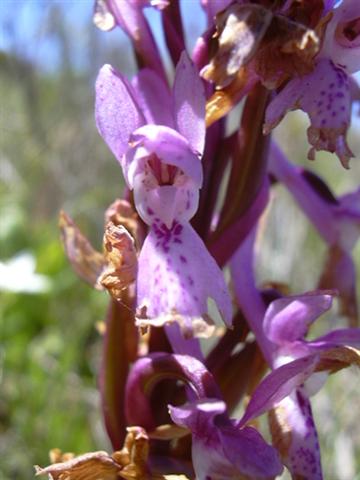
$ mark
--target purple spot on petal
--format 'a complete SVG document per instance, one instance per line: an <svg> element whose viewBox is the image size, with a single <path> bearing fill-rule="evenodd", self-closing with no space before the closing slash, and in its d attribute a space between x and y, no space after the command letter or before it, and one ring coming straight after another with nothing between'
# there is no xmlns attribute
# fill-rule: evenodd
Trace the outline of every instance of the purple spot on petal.
<svg viewBox="0 0 360 480"><path fill-rule="evenodd" d="M183 263L187 263L187 259L182 255L180 255L180 257L179 257L181 262Z"/></svg>
<svg viewBox="0 0 360 480"><path fill-rule="evenodd" d="M175 235L179 235L182 231L183 229L182 225L178 224L176 224L174 229L174 233Z"/></svg>

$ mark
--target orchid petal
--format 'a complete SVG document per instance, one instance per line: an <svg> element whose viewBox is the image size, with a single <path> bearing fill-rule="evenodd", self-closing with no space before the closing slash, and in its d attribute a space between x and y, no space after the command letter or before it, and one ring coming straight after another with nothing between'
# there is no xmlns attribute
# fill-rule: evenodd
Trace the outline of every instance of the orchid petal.
<svg viewBox="0 0 360 480"><path fill-rule="evenodd" d="M266 312L263 325L266 334L270 340L279 345L283 343L290 342L304 338L307 333L309 326L321 315L331 308L332 302L332 292L327 292L315 291L303 295L293 296L277 299L271 303Z"/></svg>
<svg viewBox="0 0 360 480"><path fill-rule="evenodd" d="M324 350L338 346L342 345L355 347L360 348L360 328L345 328L343 329L337 329L330 332L312 341L307 342L307 346L315 350L319 351Z"/></svg>
<svg viewBox="0 0 360 480"><path fill-rule="evenodd" d="M180 407L169 407L171 417L176 424L187 427L192 431L193 439L192 451L193 463L197 480L205 480L209 478L213 480L230 480L248 475L252 478L267 479L281 473L282 467L276 451L264 441L262 437L254 428L248 427L240 429L227 417L225 402L209 399L205 399L190 403Z"/></svg>
<svg viewBox="0 0 360 480"><path fill-rule="evenodd" d="M170 91L167 84L165 82L157 73L149 69L143 69L132 79L132 85L136 93L136 98L145 116L147 123L151 124L164 125L170 127L174 127L174 122L172 114L171 105L172 100Z"/></svg>
<svg viewBox="0 0 360 480"><path fill-rule="evenodd" d="M203 84L198 72L186 53L187 52L183 52L176 67L174 87L173 90L174 112L177 129L188 141L193 150L200 155L203 153L205 141L205 94Z"/></svg>
<svg viewBox="0 0 360 480"><path fill-rule="evenodd" d="M282 465L274 448L267 444L257 430L251 427L245 427L241 429L227 426L219 429L219 434L225 456L236 468L240 472L252 478L272 478L280 474L282 470Z"/></svg>
<svg viewBox="0 0 360 480"><path fill-rule="evenodd" d="M308 355L281 366L270 373L258 386L255 390L251 398L244 415L241 420L241 426L268 410L272 408L291 393L296 388L304 383L306 379L310 377L314 371L319 361L318 355Z"/></svg>
<svg viewBox="0 0 360 480"><path fill-rule="evenodd" d="M321 347L318 352L298 358L283 365L272 371L256 388L251 398L243 417L240 422L240 425L244 425L252 419L271 409L292 393L297 388L303 385L304 391L308 390L308 395L316 393L320 384L326 379L327 372L333 373L344 368L354 365L360 366L360 351L353 347L338 345L334 346L330 344ZM310 353L311 347L304 343L302 347Z"/></svg>
<svg viewBox="0 0 360 480"><path fill-rule="evenodd" d="M231 324L232 308L231 302L222 273L200 238L189 224L180 225L176 222L170 230L163 224L154 223L143 245L139 259L139 274L137 283L139 315L136 322L139 326L152 325L162 325L168 322L178 321L184 334L191 336L193 332L199 335L209 335L210 330L206 320L209 321L207 314L208 309L207 302L208 298L214 299L227 326ZM145 309L144 314L140 313Z"/></svg>
<svg viewBox="0 0 360 480"><path fill-rule="evenodd" d="M146 125L134 131L131 137L131 144L137 147L141 146L144 147L144 154L155 153L164 164L176 166L195 182L198 188L202 185L202 166L200 160L192 151L186 139L176 131L166 126L150 125ZM132 158L138 159L138 155Z"/></svg>
<svg viewBox="0 0 360 480"><path fill-rule="evenodd" d="M313 72L302 77L292 79L285 87L272 101L269 105L266 112L264 129L265 133L270 132L281 120L288 111L300 108L308 114L311 122L308 132L308 139L312 147L309 153L309 158L313 160L315 150L325 150L336 153L344 167L348 168L349 159L353 156L346 142L346 133L350 122L351 108L351 102L348 76L341 68L336 67L329 59L319 59Z"/></svg>
<svg viewBox="0 0 360 480"><path fill-rule="evenodd" d="M96 83L96 102L95 111L97 128L115 156L120 161L122 156L128 148L128 143L132 132L142 125L145 120L143 115L135 99L135 93L125 78L110 65L104 65L100 71Z"/></svg>
<svg viewBox="0 0 360 480"><path fill-rule="evenodd" d="M293 478L305 478L308 480L322 480L322 474L319 443L317 433L312 414L311 406L308 399L301 389L298 389L289 396L284 399L270 412L269 417L270 428L274 444L278 449L285 464L291 473Z"/></svg>

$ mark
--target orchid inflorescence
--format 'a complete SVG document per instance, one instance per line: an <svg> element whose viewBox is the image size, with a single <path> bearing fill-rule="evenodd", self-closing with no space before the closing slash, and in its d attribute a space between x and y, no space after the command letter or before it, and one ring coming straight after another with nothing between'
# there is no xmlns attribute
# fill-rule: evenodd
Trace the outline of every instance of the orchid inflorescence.
<svg viewBox="0 0 360 480"><path fill-rule="evenodd" d="M346 169L353 155L346 139L353 104L359 100L359 88L352 74L360 69L360 4L358 0L201 0L207 19L207 29L197 41L191 56L186 49L179 0L96 0L94 21L103 31L119 27L130 37L140 70L132 80L108 64L101 68L96 83L96 122L98 130L121 167L126 185L123 198L115 201L105 213L104 252L96 252L68 215L61 213L60 226L67 255L77 273L95 288L108 291L111 297L103 340L103 358L99 378L104 421L115 453L95 452L71 458L56 453L53 464L36 472L60 480L195 478L199 480L274 479L286 468L294 479L318 480L323 478L318 437L311 406L311 396L322 388L328 375L352 364L360 366L360 334L355 287L356 275L352 252L360 232L360 189L337 198L321 178L291 161L269 134L290 110L301 109L309 116L309 160L321 149L335 154ZM273 185L283 183L325 243L329 253L316 290L294 295L279 285L258 285L255 274L258 246ZM171 83L143 9L147 7L160 10L165 40L175 70ZM348 319L348 327L332 330L315 339L305 339L313 322L331 308L336 296L340 315ZM240 125L229 135L229 112L243 101ZM266 442L255 419L267 412L271 437ZM213 321L217 315L223 323Z"/></svg>

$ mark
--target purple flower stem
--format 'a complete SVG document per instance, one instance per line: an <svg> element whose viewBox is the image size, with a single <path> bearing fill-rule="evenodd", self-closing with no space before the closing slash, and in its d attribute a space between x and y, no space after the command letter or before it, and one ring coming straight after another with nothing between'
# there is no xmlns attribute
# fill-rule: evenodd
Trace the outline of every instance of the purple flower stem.
<svg viewBox="0 0 360 480"><path fill-rule="evenodd" d="M273 366L273 345L266 336L263 327L263 321L266 310L265 304L259 291L256 287L253 265L253 255L256 232L255 228L242 244L234 256L231 264L232 274L234 281L234 288L239 306L246 318L260 348L269 366Z"/></svg>
<svg viewBox="0 0 360 480"><path fill-rule="evenodd" d="M184 34L181 13L178 0L172 0L166 8L162 12L162 20L166 43L174 66L178 63L181 54L183 50L186 50L184 39Z"/></svg>
<svg viewBox="0 0 360 480"><path fill-rule="evenodd" d="M230 154L235 138L222 139L224 128L224 122L221 120L211 126L207 131L204 156L202 161L204 169L204 179L202 188L200 192L200 197L198 210L194 218L191 223L197 232L205 242L209 235L212 221L221 183L220 179L223 178L224 171L230 158Z"/></svg>
<svg viewBox="0 0 360 480"><path fill-rule="evenodd" d="M108 5L117 22L125 31L129 36L133 43L139 69L143 67L147 67L155 71L166 81L166 75L162 61L153 35L141 7L130 2L124 1L119 2L111 0Z"/></svg>
<svg viewBox="0 0 360 480"><path fill-rule="evenodd" d="M238 140L237 147L233 152L231 173L224 203L221 214L221 221L218 227L217 236L248 210L257 196L263 184L267 168L267 150L269 139L262 135L262 127L269 94L265 88L257 83L251 91L246 99L240 127L238 133Z"/></svg>
<svg viewBox="0 0 360 480"><path fill-rule="evenodd" d="M239 246L249 234L267 205L269 197L269 186L266 178L261 189L250 208L231 225L219 235L214 235L214 239L210 239L209 246L209 250L211 254L215 259L220 267L223 267L230 259L234 254Z"/></svg>

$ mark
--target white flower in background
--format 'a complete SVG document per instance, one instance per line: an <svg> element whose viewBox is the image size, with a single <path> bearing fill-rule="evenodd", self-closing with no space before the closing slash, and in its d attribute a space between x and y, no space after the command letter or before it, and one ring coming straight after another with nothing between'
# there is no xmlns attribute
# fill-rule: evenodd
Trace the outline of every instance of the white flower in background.
<svg viewBox="0 0 360 480"><path fill-rule="evenodd" d="M20 293L43 293L48 291L51 285L49 277L35 273L36 264L34 256L29 252L24 251L19 253L8 261L4 262L0 261L0 291L7 291Z"/></svg>

